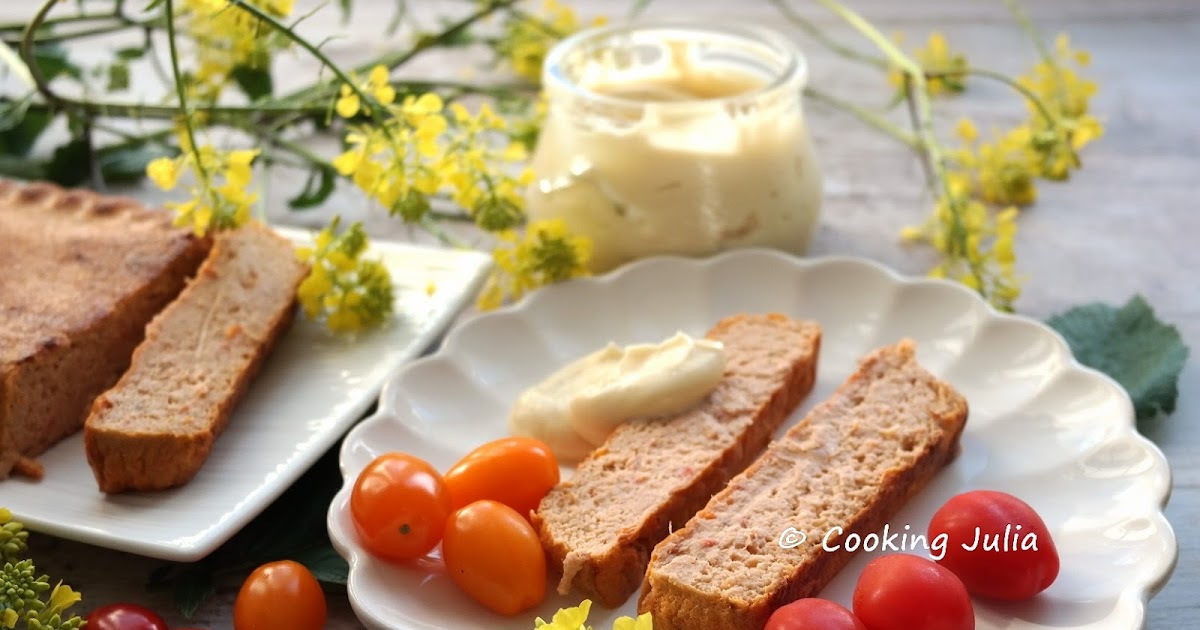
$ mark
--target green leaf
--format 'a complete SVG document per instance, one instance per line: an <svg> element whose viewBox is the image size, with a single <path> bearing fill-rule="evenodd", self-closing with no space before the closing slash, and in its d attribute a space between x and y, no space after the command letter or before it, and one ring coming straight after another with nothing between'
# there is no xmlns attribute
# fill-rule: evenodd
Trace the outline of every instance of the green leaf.
<svg viewBox="0 0 1200 630"><path fill-rule="evenodd" d="M108 146L101 149L97 152L101 173L106 181L113 183L130 183L139 181L144 177L146 166L153 160L159 157L171 157L175 156L175 151L162 145L132 142Z"/></svg>
<svg viewBox="0 0 1200 630"><path fill-rule="evenodd" d="M330 546L322 546L302 551L293 555L292 559L302 564L312 572L316 579L324 583L346 585L348 578L348 563Z"/></svg>
<svg viewBox="0 0 1200 630"><path fill-rule="evenodd" d="M629 17L634 18L639 16L650 5L653 0L634 0L629 11Z"/></svg>
<svg viewBox="0 0 1200 630"><path fill-rule="evenodd" d="M52 115L46 110L26 111L21 123L0 133L0 151L15 156L25 156L30 152L38 139L53 119Z"/></svg>
<svg viewBox="0 0 1200 630"><path fill-rule="evenodd" d="M35 63L46 81L51 81L61 75L65 75L79 81L83 75L81 69L69 60L66 48L56 43L35 45L33 55Z"/></svg>
<svg viewBox="0 0 1200 630"><path fill-rule="evenodd" d="M127 63L123 62L116 62L108 66L108 72L106 89L110 92L127 90L130 84L130 73Z"/></svg>
<svg viewBox="0 0 1200 630"><path fill-rule="evenodd" d="M1151 306L1140 296L1136 296L1120 308L1098 303L1077 307L1049 319L1047 323L1066 339L1077 360L1110 376L1125 388L1133 402L1138 422L1174 412L1178 395L1178 381L1189 351L1176 328L1158 320Z"/></svg>
<svg viewBox="0 0 1200 630"><path fill-rule="evenodd" d="M239 87L252 102L271 95L273 88L272 77L268 66L255 67L240 65L233 69L232 76Z"/></svg>
<svg viewBox="0 0 1200 630"><path fill-rule="evenodd" d="M118 59L125 61L131 61L143 58L144 57L148 49L145 47L128 47L117 50L115 54Z"/></svg>
<svg viewBox="0 0 1200 630"><path fill-rule="evenodd" d="M190 618L195 612L216 590L216 584L211 574L200 572L188 572L183 574L174 582L173 600L184 618Z"/></svg>
<svg viewBox="0 0 1200 630"><path fill-rule="evenodd" d="M34 96L30 94L18 100L10 100L8 99L0 100L0 132L6 132L19 126L24 120Z"/></svg>
<svg viewBox="0 0 1200 630"><path fill-rule="evenodd" d="M289 200L289 207L298 210L313 208L321 204L327 199L334 189L337 175L332 167L323 167L311 171L301 192Z"/></svg>
<svg viewBox="0 0 1200 630"><path fill-rule="evenodd" d="M89 148L87 142L80 138L71 140L55 149L52 157L46 164L46 177L51 181L65 187L78 186L89 179Z"/></svg>
<svg viewBox="0 0 1200 630"><path fill-rule="evenodd" d="M395 10L384 31L385 35L392 35L396 33L403 22L407 14L407 0L396 0Z"/></svg>
<svg viewBox="0 0 1200 630"><path fill-rule="evenodd" d="M17 156L0 153L0 175L14 179L30 181L46 179L45 165L41 162L26 159Z"/></svg>

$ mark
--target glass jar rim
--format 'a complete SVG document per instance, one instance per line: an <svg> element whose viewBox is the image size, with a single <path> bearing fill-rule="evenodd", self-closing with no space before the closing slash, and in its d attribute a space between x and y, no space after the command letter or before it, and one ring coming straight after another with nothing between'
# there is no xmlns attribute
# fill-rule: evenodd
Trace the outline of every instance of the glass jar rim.
<svg viewBox="0 0 1200 630"><path fill-rule="evenodd" d="M689 32L735 38L773 50L784 57L785 65L771 81L748 91L725 96L670 102L654 102L655 106L666 110L687 109L701 103L706 106L732 104L763 98L790 89L796 91L797 98L807 81L807 60L797 46L777 31L762 26L742 24L724 24L707 21L680 19L659 19L590 27L577 32L560 41L547 53L542 72L543 83L548 90L561 89L581 98L610 107L645 108L645 101L594 91L567 77L563 65L569 55L586 44L612 38L616 36L659 31Z"/></svg>

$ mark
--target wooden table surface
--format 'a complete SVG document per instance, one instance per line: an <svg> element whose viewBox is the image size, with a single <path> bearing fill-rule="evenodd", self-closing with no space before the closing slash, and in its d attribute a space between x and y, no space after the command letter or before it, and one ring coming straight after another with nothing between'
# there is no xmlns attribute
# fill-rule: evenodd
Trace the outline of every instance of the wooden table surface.
<svg viewBox="0 0 1200 630"><path fill-rule="evenodd" d="M1200 400L1200 229L1196 200L1200 195L1200 85L1195 66L1200 57L1200 4L1192 0L1041 0L1027 3L1031 13L1048 35L1066 29L1076 44L1092 52L1091 74L1101 85L1092 107L1106 125L1106 137L1084 150L1084 167L1068 185L1042 184L1039 202L1021 216L1017 248L1022 273L1029 277L1017 310L1039 320L1081 303L1099 301L1118 304L1139 293L1147 297L1162 319L1176 324L1193 349L1182 377L1179 407L1172 416L1143 430L1169 456L1175 484L1167 514L1178 536L1180 555L1173 578L1149 604L1147 628L1190 630L1200 627ZM901 227L921 220L930 202L919 185L920 173L911 153L842 113L810 103L807 110L826 179L826 205L812 252L860 255L876 259L909 273L922 274L929 260L925 251L904 249L895 237ZM851 4L889 31L902 30L910 43L923 39L931 29L938 28L976 64L1015 73L1032 66L1035 54L999 2L943 0L849 0ZM172 611L169 594L146 592L145 580L158 561L35 534L34 552L41 570L68 578L92 606L111 601L137 601L161 611ZM999 86L975 82L964 96L938 105L947 128L960 113L972 116L983 129L1008 125L1024 115L1021 103ZM835 57L794 32L810 59L813 84L838 94L879 103L878 77ZM360 59L391 43L378 33L392 2L356 0L357 16L348 28L354 37L329 42L327 49L344 61ZM757 1L659 0L650 6L649 14L731 17L782 25L773 8ZM229 627L237 581L226 585L187 625L216 629ZM343 592L329 591L330 628L360 628ZM796 3L835 36L854 39L846 27L811 3ZM275 221L314 225L324 222L320 215L291 216L273 199L268 206ZM374 234L409 237L411 232L376 214L367 216ZM584 0L581 14L618 14L625 3ZM31 3L0 2L0 20L28 18ZM412 71L459 78L457 68L433 59ZM337 28L333 19L306 23L310 33ZM342 211L361 206L353 199L336 199L328 206ZM289 64L312 77L312 63L288 60ZM420 11L435 3L408 3ZM148 202L161 199L147 190Z"/></svg>

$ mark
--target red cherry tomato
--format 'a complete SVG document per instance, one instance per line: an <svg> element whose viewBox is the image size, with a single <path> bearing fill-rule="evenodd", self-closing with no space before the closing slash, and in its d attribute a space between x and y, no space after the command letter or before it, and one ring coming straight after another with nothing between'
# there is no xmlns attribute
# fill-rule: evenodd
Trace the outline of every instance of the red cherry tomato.
<svg viewBox="0 0 1200 630"><path fill-rule="evenodd" d="M447 518L451 511L450 499L444 480L437 470L424 460L402 453L388 453L378 457L364 468L356 480L350 499L350 508L355 526L364 546L371 553L386 560L401 561L415 559L425 555L436 546L441 539Z"/></svg>
<svg viewBox="0 0 1200 630"><path fill-rule="evenodd" d="M973 630L976 624L970 596L960 580L949 570L926 558L905 554L892 554L879 557L870 562L860 575L853 596L853 611L868 630Z"/></svg>
<svg viewBox="0 0 1200 630"><path fill-rule="evenodd" d="M868 630L861 621L849 610L835 602L817 598L802 598L777 609L768 620L764 630Z"/></svg>
<svg viewBox="0 0 1200 630"><path fill-rule="evenodd" d="M86 629L91 630L168 630L168 626L164 619L152 610L141 605L130 603L114 603L95 609L88 614L86 620Z"/></svg>
<svg viewBox="0 0 1200 630"><path fill-rule="evenodd" d="M442 547L442 555L450 577L462 590L492 611L505 615L514 615L539 603L544 599L546 587L546 560L536 532L526 519L510 507L496 501L482 500L471 504L453 513L447 522Z"/></svg>
<svg viewBox="0 0 1200 630"><path fill-rule="evenodd" d="M1060 567L1060 560L1054 543L1044 522L1031 506L1010 494L996 491L979 490L963 493L950 499L932 517L927 536L932 542L938 535L945 535L945 554L937 562L956 574L970 593L985 597L1012 601L1029 599L1049 587L1057 577Z"/></svg>
<svg viewBox="0 0 1200 630"><path fill-rule="evenodd" d="M560 474L557 461L552 451L544 442L529 437L507 437L487 443L468 453L445 474L445 481L450 494L452 507L456 510L476 501L487 499L504 503L526 518L535 510L546 493L559 482Z"/></svg>
<svg viewBox="0 0 1200 630"><path fill-rule="evenodd" d="M242 585L234 604L233 618L235 630L322 630L325 625L327 613L326 601L321 586L309 570L297 562L285 560L265 564L254 570Z"/></svg>

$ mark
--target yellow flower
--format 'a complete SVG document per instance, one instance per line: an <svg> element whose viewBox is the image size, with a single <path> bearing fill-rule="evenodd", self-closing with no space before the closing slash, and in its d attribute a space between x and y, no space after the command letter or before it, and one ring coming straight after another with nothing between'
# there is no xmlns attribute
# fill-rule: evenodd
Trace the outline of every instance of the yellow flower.
<svg viewBox="0 0 1200 630"><path fill-rule="evenodd" d="M956 134L966 142L970 143L974 142L978 136L978 130L970 119L964 117L960 118L956 126Z"/></svg>
<svg viewBox="0 0 1200 630"><path fill-rule="evenodd" d="M339 92L340 95L335 104L335 109L338 115L344 118L350 118L356 115L360 109L360 99L357 93L349 85L342 85Z"/></svg>
<svg viewBox="0 0 1200 630"><path fill-rule="evenodd" d="M175 159L165 157L161 157L153 160L148 164L146 169L147 175L161 190L172 190L177 185L179 174L179 169L178 164Z"/></svg>
<svg viewBox="0 0 1200 630"><path fill-rule="evenodd" d="M322 320L328 329L337 333L353 333L387 322L393 311L393 287L389 272L379 261L363 257L370 245L361 223L355 223L344 230L339 229L340 219L336 216L328 226L315 236L313 245L297 252L310 266L310 272L297 289L297 298L308 319Z"/></svg>
<svg viewBox="0 0 1200 630"><path fill-rule="evenodd" d="M16 611L11 608L6 608L2 611L0 611L0 626L11 630L16 627L19 617Z"/></svg>
<svg viewBox="0 0 1200 630"><path fill-rule="evenodd" d="M539 14L524 13L512 16L506 23L502 34L494 46L499 56L510 65L515 74L533 83L540 83L542 69L547 52L556 42L580 29L579 19L570 7L556 0L544 0ZM606 22L605 18L599 17L591 22L597 25Z"/></svg>
<svg viewBox="0 0 1200 630"><path fill-rule="evenodd" d="M376 65L371 71L368 78L368 87L379 102L384 105L389 105L394 102L396 94L395 89L389 84L389 71L384 65Z"/></svg>
<svg viewBox="0 0 1200 630"><path fill-rule="evenodd" d="M621 617L614 621L613 630L653 630L653 622L651 613L647 612L640 615L635 619L628 617Z"/></svg>
<svg viewBox="0 0 1200 630"><path fill-rule="evenodd" d="M48 605L49 614L59 614L82 600L82 595L78 592L74 591L69 585L65 585L62 581L59 581L51 592Z"/></svg>
<svg viewBox="0 0 1200 630"><path fill-rule="evenodd" d="M258 156L260 150L234 150L229 153L227 159L227 166L226 177L227 181L236 186L244 188L249 185L252 176L251 165L252 161Z"/></svg>
<svg viewBox="0 0 1200 630"><path fill-rule="evenodd" d="M351 118L358 114L362 107L359 91L370 92L379 103L385 106L392 104L395 100L396 92L389 82L389 71L385 66L377 65L371 70L365 83L357 84L358 90L350 85L344 84L339 88L339 96L335 103L335 110L340 117Z"/></svg>
<svg viewBox="0 0 1200 630"><path fill-rule="evenodd" d="M1058 36L1053 53L1036 64L1031 73L1018 77L1018 82L1036 96L1042 107L1031 100L1027 103L1031 119L1033 138L1032 146L1039 156L1040 176L1059 181L1068 178L1071 171L1080 167L1078 151L1103 135L1103 126L1099 120L1089 113L1090 101L1098 89L1095 82L1081 77L1077 72L1089 63L1090 57L1086 52L1072 49L1068 37L1064 34Z"/></svg>
<svg viewBox="0 0 1200 630"><path fill-rule="evenodd" d="M180 16L183 21L183 28L194 45L197 64L187 88L192 97L209 102L217 102L223 90L230 82L237 68L269 68L272 53L288 46L288 39L249 13L228 0L183 0L180 4ZM243 0L276 18L286 18L293 11L293 0Z"/></svg>
<svg viewBox="0 0 1200 630"><path fill-rule="evenodd" d="M184 202L169 202L165 205L175 211L175 226L190 226L197 235L204 236L211 230L233 228L244 224L251 218L251 209L259 196L246 192L252 178L251 165L259 150L218 150L207 143L188 151L169 163L160 158L147 165L147 175L158 185L165 188L169 184L173 188L181 174L186 171L193 173L196 181L188 189L190 199ZM224 179L223 183L218 183L218 178Z"/></svg>
<svg viewBox="0 0 1200 630"><path fill-rule="evenodd" d="M506 298L518 299L531 289L576 277L588 275L587 265L591 255L591 242L588 238L570 234L561 219L534 221L527 226L523 235L518 238L513 232L506 230L500 233L500 245L493 250L494 268L479 302L481 310L497 306Z"/></svg>
<svg viewBox="0 0 1200 630"><path fill-rule="evenodd" d="M950 48L944 36L939 32L935 32L930 35L924 48L918 49L915 53L915 60L925 74L927 89L930 95L938 95L963 92L966 87L965 83L966 71L969 65L965 55ZM898 68L893 67L889 72L889 80L895 87L903 87L905 83L905 74Z"/></svg>
<svg viewBox="0 0 1200 630"><path fill-rule="evenodd" d="M435 93L429 92L423 94L419 97L409 96L405 98L401 106L403 113L409 118L410 124L416 124L424 117L442 112L444 104L440 96Z"/></svg>
<svg viewBox="0 0 1200 630"><path fill-rule="evenodd" d="M589 615L592 601L584 599L579 606L561 609L553 615L552 622L547 622L540 618L535 618L535 628L540 628L544 630L579 630L586 622Z"/></svg>

